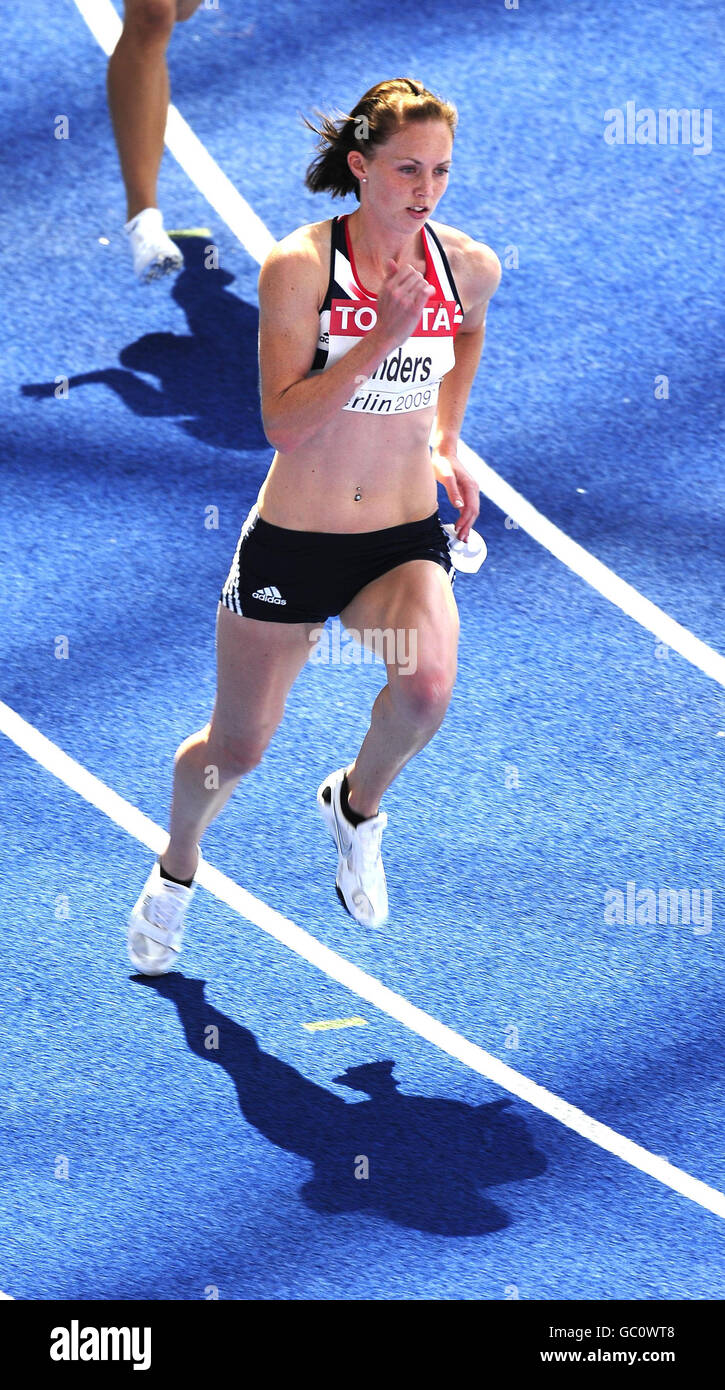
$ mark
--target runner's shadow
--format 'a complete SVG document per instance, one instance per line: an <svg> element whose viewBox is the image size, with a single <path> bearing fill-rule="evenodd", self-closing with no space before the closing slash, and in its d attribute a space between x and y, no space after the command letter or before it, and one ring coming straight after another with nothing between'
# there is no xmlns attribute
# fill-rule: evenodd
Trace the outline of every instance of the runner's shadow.
<svg viewBox="0 0 725 1390"><path fill-rule="evenodd" d="M272 1143L313 1163L315 1172L300 1191L308 1207L322 1214L362 1211L423 1232L453 1236L482 1236L508 1227L509 1215L481 1194L484 1188L543 1175L548 1164L537 1150L522 1119L506 1109L512 1102L506 1099L476 1106L453 1100L406 1095L398 1091L391 1061L377 1061L351 1068L333 1081L368 1094L369 1100L351 1104L304 1077L290 1065L261 1050L252 1032L211 1006L204 997L205 982L175 972L156 978L133 976L133 981L153 988L175 1004L190 1050L199 1058L221 1066L233 1080L243 1117Z"/></svg>
<svg viewBox="0 0 725 1390"><path fill-rule="evenodd" d="M110 387L131 411L140 416L174 418L187 433L213 446L250 451L268 448L259 411L257 354L258 310L227 290L235 278L229 271L205 267L210 244L209 238L191 237L178 240L186 264L173 283L172 296L184 311L191 334L149 332L122 349L118 357L122 365L83 373L69 379L69 389L98 384ZM25 384L21 394L39 399L55 396L56 382ZM145 379L155 376L158 386Z"/></svg>

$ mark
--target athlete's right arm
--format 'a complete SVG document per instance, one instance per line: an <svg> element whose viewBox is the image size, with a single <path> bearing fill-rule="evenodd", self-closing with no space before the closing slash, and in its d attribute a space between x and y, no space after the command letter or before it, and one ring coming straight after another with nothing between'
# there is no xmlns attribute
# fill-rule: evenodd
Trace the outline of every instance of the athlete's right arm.
<svg viewBox="0 0 725 1390"><path fill-rule="evenodd" d="M393 261L378 301L378 322L364 337L336 363L322 372L308 378L319 339L320 260L314 246L298 238L288 239L273 249L263 264L259 279L259 349L261 404L264 429L270 444L280 452L290 452L305 444L340 411L358 387L375 371L387 354L404 341L415 326L430 290L425 281L411 266L394 267Z"/></svg>

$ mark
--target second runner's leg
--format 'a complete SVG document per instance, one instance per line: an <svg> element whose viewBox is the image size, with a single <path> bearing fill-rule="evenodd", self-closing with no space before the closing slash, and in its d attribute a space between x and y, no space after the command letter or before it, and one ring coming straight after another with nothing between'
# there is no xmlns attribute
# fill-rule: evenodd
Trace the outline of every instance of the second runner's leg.
<svg viewBox="0 0 725 1390"><path fill-rule="evenodd" d="M163 218L157 202L157 180L163 152L165 128L169 102L169 79L166 58L166 50L176 21L188 18L198 7L202 0L125 0L123 32L109 62L107 80L109 105L127 197L127 231L134 260L134 270L141 280L151 279L183 265L183 256L163 230Z"/></svg>

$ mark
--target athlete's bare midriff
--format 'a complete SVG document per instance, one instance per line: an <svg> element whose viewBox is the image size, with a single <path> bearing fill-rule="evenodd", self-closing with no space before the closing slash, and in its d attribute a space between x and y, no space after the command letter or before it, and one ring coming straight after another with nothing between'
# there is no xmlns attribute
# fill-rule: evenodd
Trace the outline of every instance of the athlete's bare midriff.
<svg viewBox="0 0 725 1390"><path fill-rule="evenodd" d="M343 411L301 448L286 454L276 453L259 495L260 515L273 525L308 531L363 532L423 519L436 509L437 492L428 445L435 407L396 419L352 415ZM359 489L360 501L353 500Z"/></svg>
<svg viewBox="0 0 725 1390"><path fill-rule="evenodd" d="M428 444L436 413L436 405L399 414L360 415L341 409L302 446L288 453L276 452L258 498L261 517L272 525L303 531L356 533L381 529L424 519L437 508L437 491ZM326 292L330 246L330 222L310 227L320 252L320 304ZM422 274L425 270L425 256L413 263ZM378 286L365 280L371 292L377 294Z"/></svg>

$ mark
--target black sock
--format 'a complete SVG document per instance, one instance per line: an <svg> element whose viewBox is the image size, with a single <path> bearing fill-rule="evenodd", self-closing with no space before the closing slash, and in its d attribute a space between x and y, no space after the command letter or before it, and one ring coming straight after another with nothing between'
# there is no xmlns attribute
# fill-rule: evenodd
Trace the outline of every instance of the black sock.
<svg viewBox="0 0 725 1390"><path fill-rule="evenodd" d="M344 815L355 828L364 821L371 818L360 814L350 807L349 802L349 790L347 773L345 773L342 781L340 794L341 806Z"/></svg>
<svg viewBox="0 0 725 1390"><path fill-rule="evenodd" d="M190 879L182 880L171 874L164 869L160 859L159 862L160 876L165 879L182 885L186 887L191 887L193 882L193 874Z"/></svg>

